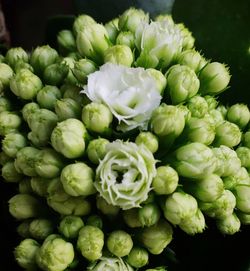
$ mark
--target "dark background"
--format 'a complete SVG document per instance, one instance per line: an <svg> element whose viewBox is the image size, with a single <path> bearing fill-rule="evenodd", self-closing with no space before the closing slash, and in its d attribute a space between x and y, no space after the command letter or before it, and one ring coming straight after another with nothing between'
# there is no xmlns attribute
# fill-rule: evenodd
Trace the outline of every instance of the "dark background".
<svg viewBox="0 0 250 271"><path fill-rule="evenodd" d="M176 0L172 10L173 16L176 22L182 22L192 31L196 41L196 48L202 51L207 58L228 64L232 75L229 89L221 96L221 100L226 103L243 102L250 105L250 0ZM20 46L28 50L40 45L47 43L54 45L56 33L61 29L70 28L75 14L86 13L91 15L99 22L105 22L117 16L132 3L136 5L141 1L97 0L81 1L59 0L22 0L1 0L11 41L10 46ZM209 223L205 233L192 237L188 236L184 233L176 231L173 242L170 246L175 252L180 264L178 265L180 270L210 270L245 271L250 270L249 231L248 227L242 227L242 231L232 236L223 236L215 229L213 223ZM1 265L6 270L20 270L15 264L12 252L18 241L15 230L16 222L8 213L7 200L17 192L12 187L0 182L1 215L0 220L0 255ZM150 4L146 9L150 9L152 16L161 11L166 10L170 7L158 5L152 8Z"/></svg>

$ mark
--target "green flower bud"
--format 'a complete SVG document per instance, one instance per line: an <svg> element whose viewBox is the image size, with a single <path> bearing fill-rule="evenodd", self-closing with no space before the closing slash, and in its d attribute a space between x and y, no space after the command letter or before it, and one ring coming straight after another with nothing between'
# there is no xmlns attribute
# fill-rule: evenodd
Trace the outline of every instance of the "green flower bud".
<svg viewBox="0 0 250 271"><path fill-rule="evenodd" d="M236 149L236 151L237 155L241 161L241 166L243 167L250 168L250 149L247 147L241 146Z"/></svg>
<svg viewBox="0 0 250 271"><path fill-rule="evenodd" d="M223 181L219 176L215 174L210 174L212 175L205 176L205 177L194 182L189 181L186 185L187 186L187 190L198 199L204 202L212 202L216 200L220 197L221 197L224 190L224 186Z"/></svg>
<svg viewBox="0 0 250 271"><path fill-rule="evenodd" d="M5 97L1 97L0 95L0 113L4 111L11 111L12 107L10 100L9 100Z"/></svg>
<svg viewBox="0 0 250 271"><path fill-rule="evenodd" d="M205 118L199 118L191 117L187 122L185 127L184 134L185 138L192 142L198 142L202 143L206 145L210 145L214 140L215 136L215 127Z"/></svg>
<svg viewBox="0 0 250 271"><path fill-rule="evenodd" d="M46 211L44 207L38 199L28 194L16 194L15 196L11 197L9 201L8 200L9 207L9 211L12 216L17 219L20 220L36 217L43 215Z"/></svg>
<svg viewBox="0 0 250 271"><path fill-rule="evenodd" d="M227 120L236 124L242 129L243 129L246 127L250 120L250 112L248 106L245 104L238 103L233 105L228 108L226 118L227 116Z"/></svg>
<svg viewBox="0 0 250 271"><path fill-rule="evenodd" d="M208 106L208 111L215 109L216 109L219 103L217 99L218 98L210 95L205 95L204 98L207 102Z"/></svg>
<svg viewBox="0 0 250 271"><path fill-rule="evenodd" d="M157 90L158 89L160 94L163 95L163 93L165 89L167 84L167 80L166 78L161 71L160 71L156 69L150 68L146 70L148 71L148 73L154 78L157 86Z"/></svg>
<svg viewBox="0 0 250 271"><path fill-rule="evenodd" d="M149 255L146 249L139 247L133 247L127 257L126 261L132 266L136 268L140 268L148 264L149 259Z"/></svg>
<svg viewBox="0 0 250 271"><path fill-rule="evenodd" d="M199 207L204 214L212 218L221 219L223 219L229 215L233 214L234 209L236 206L236 198L233 193L229 190L225 189L222 194L218 199L211 203L199 202Z"/></svg>
<svg viewBox="0 0 250 271"><path fill-rule="evenodd" d="M66 269L73 262L74 258L74 250L73 245L69 242L67 242L60 237L61 236L54 234L50 234L44 241L42 245L36 254L36 261L39 267L43 270L58 271L62 271Z"/></svg>
<svg viewBox="0 0 250 271"><path fill-rule="evenodd" d="M196 75L194 71L189 67L184 65L176 64L178 65L173 65L167 72L166 77L167 75L167 88L170 94L172 103L174 104L178 104L183 102L192 97L198 92L200 84L199 80Z"/></svg>
<svg viewBox="0 0 250 271"><path fill-rule="evenodd" d="M25 100L31 100L36 97L36 96L38 92L42 87L42 82L39 77L32 73L30 70L26 69L21 69L12 79L10 82L10 87L12 92L17 96Z"/></svg>
<svg viewBox="0 0 250 271"><path fill-rule="evenodd" d="M199 208L196 213L192 216L183 220L182 221L178 226L185 232L190 235L194 235L198 233L202 233L204 230L206 226L205 223L205 218L203 214Z"/></svg>
<svg viewBox="0 0 250 271"><path fill-rule="evenodd" d="M64 99L57 100L55 103L55 113L57 114L59 121L62 121L71 118L79 119L81 117L81 113L82 109L80 104L74 100L70 98L62 98Z"/></svg>
<svg viewBox="0 0 250 271"><path fill-rule="evenodd" d="M62 215L71 215L84 216L89 214L91 210L91 206L89 202L83 197L82 196L78 197L73 197L67 194L64 190L59 178L54 178L50 183L47 190L48 191L47 202L50 207L55 211Z"/></svg>
<svg viewBox="0 0 250 271"><path fill-rule="evenodd" d="M135 46L134 34L132 32L128 31L123 31L119 32L119 33L116 38L115 43L119 45L125 45L131 48L131 50L133 50Z"/></svg>
<svg viewBox="0 0 250 271"><path fill-rule="evenodd" d="M158 139L153 133L149 132L140 132L137 137L136 136L135 143L138 145L143 144L153 153L155 153L158 149Z"/></svg>
<svg viewBox="0 0 250 271"><path fill-rule="evenodd" d="M74 75L79 82L83 84L86 84L87 80L87 76L92 73L96 71L97 70L96 65L93 61L90 60L85 58L86 59L81 59L76 62L75 63L74 67L72 71Z"/></svg>
<svg viewBox="0 0 250 271"><path fill-rule="evenodd" d="M144 205L141 207L143 208L139 208L138 213L139 220L143 228L144 226L149 227L155 224L159 221L161 213L160 214L160 210L156 203L149 203Z"/></svg>
<svg viewBox="0 0 250 271"><path fill-rule="evenodd" d="M39 218L32 220L29 225L29 230L31 237L37 240L43 240L53 233L54 229L54 225L52 221L48 219Z"/></svg>
<svg viewBox="0 0 250 271"><path fill-rule="evenodd" d="M44 178L54 178L60 175L61 169L62 169L64 165L62 156L54 150L49 148L44 148L39 152L35 165L35 169L38 175Z"/></svg>
<svg viewBox="0 0 250 271"><path fill-rule="evenodd" d="M197 211L198 207L197 202L195 198L189 194L182 192L174 192L173 194L169 195L166 199L165 204L163 207L164 214L165 218L173 224L175 225L179 225L181 223L185 220L193 216L194 216Z"/></svg>
<svg viewBox="0 0 250 271"><path fill-rule="evenodd" d="M241 211L246 213L250 213L250 183L249 185L245 185L241 184L243 185L236 185L234 188L233 192L236 198L236 208Z"/></svg>
<svg viewBox="0 0 250 271"><path fill-rule="evenodd" d="M8 87L10 83L11 78L13 77L14 73L10 66L4 63L0 63L0 81L2 84L2 88L4 89Z"/></svg>
<svg viewBox="0 0 250 271"><path fill-rule="evenodd" d="M232 175L236 173L240 170L241 166L241 162L237 155L237 153L232 149L226 146L223 145L217 148L213 148L212 150L217 159L217 164L216 168L214 172L218 175L224 177Z"/></svg>
<svg viewBox="0 0 250 271"><path fill-rule="evenodd" d="M183 50L185 50L192 49L194 46L195 40L188 28L186 27L185 26L183 23L179 23L178 25L177 23L177 27L180 29L182 38L182 46Z"/></svg>
<svg viewBox="0 0 250 271"><path fill-rule="evenodd" d="M79 233L77 241L77 247L85 258L90 261L94 261L102 257L102 251L104 244L104 233L97 227L87 225L83 227L82 227Z"/></svg>
<svg viewBox="0 0 250 271"><path fill-rule="evenodd" d="M31 71L33 74L34 70L33 68L29 63L25 62L24 62L20 60L21 61L17 61L15 64L14 69L15 73L17 73L21 70L23 69L27 69Z"/></svg>
<svg viewBox="0 0 250 271"><path fill-rule="evenodd" d="M224 64L217 62L213 62L209 63L200 71L199 75L200 85L200 89L199 91L203 94L217 95L218 94L226 90L230 80L230 75L229 70Z"/></svg>
<svg viewBox="0 0 250 271"><path fill-rule="evenodd" d="M29 61L29 57L28 54L23 48L19 47L11 47L7 52L5 56L5 62L14 69L16 62L20 61L24 62L28 62Z"/></svg>
<svg viewBox="0 0 250 271"><path fill-rule="evenodd" d="M50 139L51 134L55 126L57 125L58 119L57 115L54 112L47 109L40 109L35 111L33 115L31 115L29 119L29 123L28 123L31 130L32 131L28 133L28 138L34 145L39 147L46 146L48 143Z"/></svg>
<svg viewBox="0 0 250 271"><path fill-rule="evenodd" d="M197 73L206 65L206 61L202 55L197 51L193 49L188 49L190 50L185 50L180 53L177 57L176 62L181 65L184 65L189 67Z"/></svg>
<svg viewBox="0 0 250 271"><path fill-rule="evenodd" d="M134 60L134 58L132 50L126 45L115 45L113 46L108 48L104 53L104 63L110 62L115 64L122 65L129 67L131 67L132 64Z"/></svg>
<svg viewBox="0 0 250 271"><path fill-rule="evenodd" d="M68 166L64 167L61 173L60 179L64 188L65 192L72 196L87 196L95 193L96 191L93 183L94 173L92 169L84 163L82 162L75 162L77 163L66 165Z"/></svg>
<svg viewBox="0 0 250 271"><path fill-rule="evenodd" d="M84 96L80 93L80 88L78 86L68 85L70 84L65 84L61 86L60 90L63 94L63 98L70 98L74 100L80 104L82 104Z"/></svg>
<svg viewBox="0 0 250 271"><path fill-rule="evenodd" d="M235 213L233 213L229 215L222 219L217 219L216 221L216 225L219 230L222 234L233 235L238 232L240 231L240 229L241 223L239 219Z"/></svg>
<svg viewBox="0 0 250 271"><path fill-rule="evenodd" d="M116 43L116 38L119 32L118 25L119 19L117 18L116 18L112 19L112 20L108 22L104 25L106 30L107 31L109 40L114 44Z"/></svg>
<svg viewBox="0 0 250 271"><path fill-rule="evenodd" d="M19 181L18 188L18 192L21 194L32 194L33 191L31 185L31 179L27 178L28 179L24 178L23 179Z"/></svg>
<svg viewBox="0 0 250 271"><path fill-rule="evenodd" d="M250 214L242 212L238 210L237 209L237 213L236 213L238 218L239 218L241 224L244 225L250 225Z"/></svg>
<svg viewBox="0 0 250 271"><path fill-rule="evenodd" d="M30 146L26 146L18 151L16 155L15 164L15 166L18 172L25 174L23 175L32 176L30 177L38 175L37 174L35 168L35 164L37 160L40 150Z"/></svg>
<svg viewBox="0 0 250 271"><path fill-rule="evenodd" d="M173 193L176 189L178 185L179 179L178 173L173 168L168 165L164 166L161 166L156 169L157 171L156 175L153 180L152 185L153 189L157 195L167 195Z"/></svg>
<svg viewBox="0 0 250 271"><path fill-rule="evenodd" d="M98 133L104 133L109 127L113 119L113 116L110 110L106 105L92 102L84 107L83 106L82 115L82 120L88 130Z"/></svg>
<svg viewBox="0 0 250 271"><path fill-rule="evenodd" d="M131 237L127 232L121 230L117 230L110 233L107 239L107 247L110 252L114 255L118 257L123 257L129 254L133 246L133 241Z"/></svg>
<svg viewBox="0 0 250 271"><path fill-rule="evenodd" d="M10 133L6 135L2 141L2 150L10 157L14 158L19 150L26 146L27 144L26 138L21 134L19 133Z"/></svg>
<svg viewBox="0 0 250 271"><path fill-rule="evenodd" d="M73 31L75 35L76 35L84 29L84 28L90 26L88 25L96 24L96 21L90 16L86 14L82 14L78 16L77 16L74 21L73 26Z"/></svg>
<svg viewBox="0 0 250 271"><path fill-rule="evenodd" d="M85 148L85 140L87 133L86 129L83 123L80 121L76 119L68 119L66 120L58 123L57 125L52 132L51 137L51 142L54 149L68 158L76 158L82 156L84 152ZM70 137L70 142L69 140Z"/></svg>
<svg viewBox="0 0 250 271"><path fill-rule="evenodd" d="M110 44L110 42L108 39L108 33L104 26L100 24L96 23L92 23L94 24L89 24L84 27L81 32L78 32L76 41L78 52L79 52L81 56L89 58L98 63L102 63L105 50L109 48Z"/></svg>
<svg viewBox="0 0 250 271"><path fill-rule="evenodd" d="M17 132L17 131L21 125L21 120L20 116L16 113L14 112L4 111L0 113L0 134L1 136L5 136L10 133Z"/></svg>
<svg viewBox="0 0 250 271"><path fill-rule="evenodd" d="M187 101L187 107L191 113L191 116L197 118L203 118L208 112L208 104L205 98L198 95L194 96Z"/></svg>
<svg viewBox="0 0 250 271"><path fill-rule="evenodd" d="M23 119L28 123L30 122L30 119L36 110L40 109L40 108L38 104L34 102L29 102L31 103L27 103L23 106L22 111L21 109Z"/></svg>
<svg viewBox="0 0 250 271"><path fill-rule="evenodd" d="M135 33L137 29L141 24L150 22L149 21L149 14L145 13L142 9L137 9L132 7L122 12L124 13L120 15L118 25L119 25L119 29L123 31L130 31L133 33Z"/></svg>
<svg viewBox="0 0 250 271"><path fill-rule="evenodd" d="M31 221L29 220L31 219L26 219L28 220L25 220L20 223L19 222L19 226L18 224L16 231L17 230L18 235L24 239L26 238L30 238L29 226Z"/></svg>
<svg viewBox="0 0 250 271"><path fill-rule="evenodd" d="M24 268L26 270L35 270L37 265L36 264L36 255L40 247L40 245L37 241L30 238L27 238L23 240L15 247L14 251L14 255L15 259L20 267Z"/></svg>
<svg viewBox="0 0 250 271"><path fill-rule="evenodd" d="M217 146L224 145L232 148L233 147L237 146L241 141L241 138L242 134L240 128L235 124L228 121L225 121L216 127L215 132L216 132L215 137L214 145Z"/></svg>
<svg viewBox="0 0 250 271"><path fill-rule="evenodd" d="M241 167L238 171L231 175L224 177L223 180L224 185L225 189L233 190L236 185L250 185L250 176L246 168L245 167Z"/></svg>
<svg viewBox="0 0 250 271"><path fill-rule="evenodd" d="M0 165L2 166L8 162L13 160L12 159L12 158L8 156L5 152L1 151L3 152L0 152Z"/></svg>
<svg viewBox="0 0 250 271"><path fill-rule="evenodd" d="M99 227L97 228L102 229L103 225L103 222L101 217L97 215L91 215L87 218L86 225L94 226L95 227Z"/></svg>
<svg viewBox="0 0 250 271"><path fill-rule="evenodd" d="M52 183L52 179L47 179L40 177L33 177L30 179L30 183L31 187L33 193L40 196L41 197L46 197L48 194L48 188L50 184L51 181Z"/></svg>
<svg viewBox="0 0 250 271"><path fill-rule="evenodd" d="M2 167L2 176L4 180L5 181L11 183L15 183L19 182L22 178L23 177L16 169L13 161L8 161L10 162L6 162Z"/></svg>
<svg viewBox="0 0 250 271"><path fill-rule="evenodd" d="M215 128L221 125L225 120L224 116L222 115L221 111L220 111L216 109L212 109L209 113L205 115L205 117L211 124L211 125L215 127Z"/></svg>
<svg viewBox="0 0 250 271"><path fill-rule="evenodd" d="M213 152L210 148L203 144L198 142L194 142L182 146L178 148L175 152L175 161L173 161L173 166L177 171L179 175L185 177L198 179L213 173L217 165L217 160Z"/></svg>
<svg viewBox="0 0 250 271"><path fill-rule="evenodd" d="M58 230L64 236L69 239L77 238L78 234L80 230L84 225L84 223L80 216L69 215L62 218L62 219L60 222Z"/></svg>
<svg viewBox="0 0 250 271"><path fill-rule="evenodd" d="M97 196L96 201L96 205L98 210L99 210L104 214L108 216L116 216L119 212L120 210L118 206L115 206L111 204L107 203L107 201L103 198L101 196Z"/></svg>
<svg viewBox="0 0 250 271"><path fill-rule="evenodd" d="M220 112L221 112L222 115L225 120L227 114L228 108L228 107L222 104L219 104L216 109L217 110Z"/></svg>
<svg viewBox="0 0 250 271"><path fill-rule="evenodd" d="M42 75L46 67L56 62L58 59L59 58L58 53L55 49L52 48L48 45L42 45L44 46L39 46L35 48L33 52L31 53L30 62L30 63L34 69L35 73L39 75L40 76Z"/></svg>
<svg viewBox="0 0 250 271"><path fill-rule="evenodd" d="M185 124L185 120L183 112L181 109L175 106L162 103L153 113L151 119L151 124L150 124L152 132L159 137L160 142L164 142L164 146L171 146L176 138L181 134L184 128Z"/></svg>
<svg viewBox="0 0 250 271"><path fill-rule="evenodd" d="M141 223L139 219L139 212L138 214L139 208L131 208L133 209L126 210L122 212L123 218L126 224L127 225L131 228L135 228L142 227Z"/></svg>
<svg viewBox="0 0 250 271"><path fill-rule="evenodd" d="M171 14L160 14L158 15L154 18L156 22L157 21L166 21L170 23L170 24L174 24L175 23Z"/></svg>
<svg viewBox="0 0 250 271"><path fill-rule="evenodd" d="M43 74L43 79L46 84L51 85L57 86L61 85L68 74L69 70L69 69L66 64L60 63L53 63L45 68Z"/></svg>
<svg viewBox="0 0 250 271"><path fill-rule="evenodd" d="M37 95L37 101L41 108L45 108L53 111L56 101L62 97L62 95L59 89L55 86L49 85L47 85L40 90L39 91Z"/></svg>
<svg viewBox="0 0 250 271"><path fill-rule="evenodd" d="M242 142L243 146L245 146L249 148L250 148L250 131L245 132L242 136Z"/></svg>
<svg viewBox="0 0 250 271"><path fill-rule="evenodd" d="M72 31L65 29L66 30L61 30L57 35L57 41L60 52L61 50L63 53L68 52L72 52L76 51L76 43L75 38Z"/></svg>
<svg viewBox="0 0 250 271"><path fill-rule="evenodd" d="M89 160L93 163L97 165L99 164L100 160L101 160L105 157L107 150L106 152L106 147L109 142L107 139L103 138L97 138L99 139L94 139L89 142L87 149L87 155Z"/></svg>
<svg viewBox="0 0 250 271"><path fill-rule="evenodd" d="M150 227L143 228L139 234L139 237L142 244L151 254L158 255L162 253L163 251L168 245L172 240L173 236L173 230L170 224L165 220L162 219L158 221L158 223Z"/></svg>

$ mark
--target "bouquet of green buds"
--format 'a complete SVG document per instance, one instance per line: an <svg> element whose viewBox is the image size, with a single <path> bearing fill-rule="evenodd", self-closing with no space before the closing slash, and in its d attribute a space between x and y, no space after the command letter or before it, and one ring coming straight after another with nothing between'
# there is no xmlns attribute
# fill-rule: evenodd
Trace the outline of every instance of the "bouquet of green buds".
<svg viewBox="0 0 250 271"><path fill-rule="evenodd" d="M206 219L213 219L218 230L223 234L232 235L240 231L242 225L250 225L250 113L247 104L224 105L219 99L219 94L228 89L231 75L225 64L206 59L195 47L195 39L190 31L181 23L175 23L170 15L161 15L153 19L142 10L130 8L118 17L103 25L85 13L76 17L72 29L62 30L57 34L58 48L54 49L47 45L38 46L30 53L19 47L11 48L1 57L0 70L0 125L1 147L0 159L2 180L15 186L16 194L9 199L9 212L18 223L17 230L21 240L14 250L14 255L18 264L26 270L39 270L52 271L75 270L103 271L166 270L167 266L156 267L150 259L156 255L162 256L171 242L177 227L189 235L202 234L206 229Z"/></svg>

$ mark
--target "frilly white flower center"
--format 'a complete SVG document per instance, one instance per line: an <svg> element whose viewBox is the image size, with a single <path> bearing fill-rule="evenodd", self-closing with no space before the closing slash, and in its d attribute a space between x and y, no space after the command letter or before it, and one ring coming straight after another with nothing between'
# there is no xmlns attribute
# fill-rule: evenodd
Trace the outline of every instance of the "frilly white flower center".
<svg viewBox="0 0 250 271"><path fill-rule="evenodd" d="M91 101L107 105L112 113L117 119L119 123L117 130L126 131L139 127L145 129L152 114L153 110L159 106L161 99L155 80L144 68L131 68L111 63L107 63L100 67L100 70L93 73L88 76L88 83L81 92L85 93Z"/></svg>

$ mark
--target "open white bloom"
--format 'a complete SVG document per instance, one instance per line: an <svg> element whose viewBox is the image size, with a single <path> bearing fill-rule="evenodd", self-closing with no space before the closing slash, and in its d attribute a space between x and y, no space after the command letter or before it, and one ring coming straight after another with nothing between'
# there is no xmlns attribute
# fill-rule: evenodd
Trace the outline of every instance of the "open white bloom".
<svg viewBox="0 0 250 271"><path fill-rule="evenodd" d="M138 146L134 143L130 142L124 142L120 140L117 140L106 145L107 152L103 160L100 161L96 171L96 179L94 184L97 190L104 199L110 204L121 207L124 210L136 207L140 207L140 204L148 198L148 194L151 189L151 183L156 174L156 170L155 166L156 162L151 152L142 144Z"/></svg>
<svg viewBox="0 0 250 271"><path fill-rule="evenodd" d="M183 37L180 30L177 25L169 20L164 20L162 21L152 22L148 24L147 23L141 24L138 28L136 32L136 45L141 54L137 60L137 63L141 66L149 68L162 67L167 67L176 55L181 52L182 48L183 41Z"/></svg>
<svg viewBox="0 0 250 271"><path fill-rule="evenodd" d="M98 103L102 103L109 107L110 110L117 119L119 123L117 130L126 131L139 127L145 129L153 111L155 109L159 106L161 98L154 78L143 68L131 68L120 65L109 63L107 63L100 67L100 70L93 73L88 76L88 82L83 91L82 92L86 94L91 101Z"/></svg>

